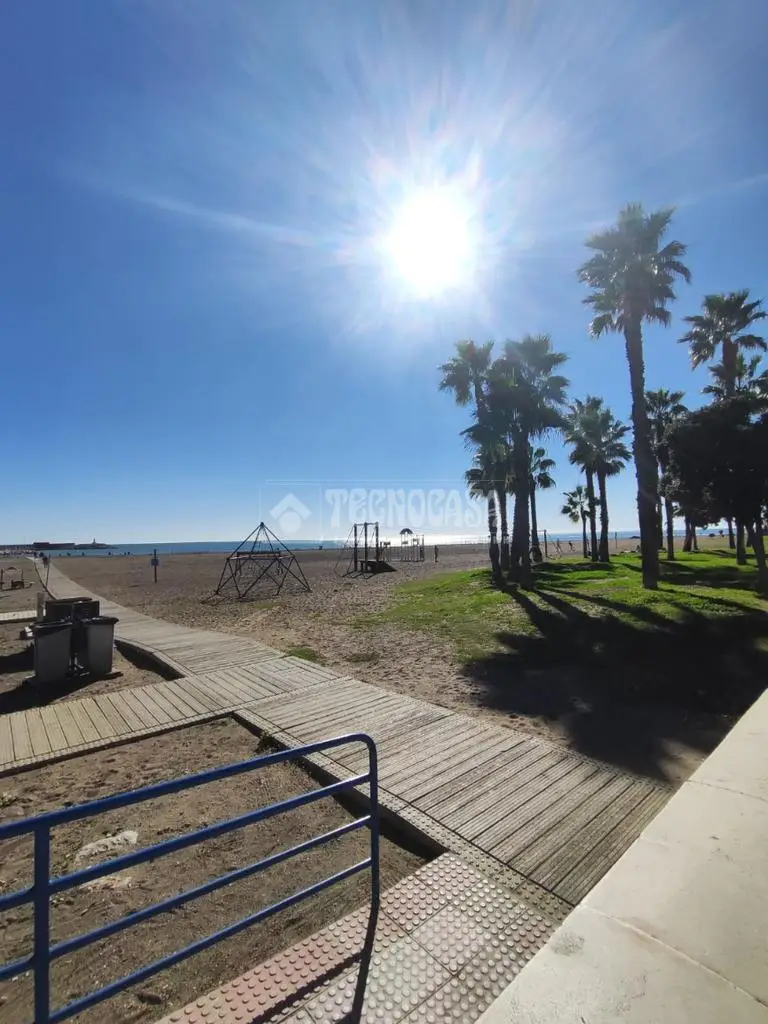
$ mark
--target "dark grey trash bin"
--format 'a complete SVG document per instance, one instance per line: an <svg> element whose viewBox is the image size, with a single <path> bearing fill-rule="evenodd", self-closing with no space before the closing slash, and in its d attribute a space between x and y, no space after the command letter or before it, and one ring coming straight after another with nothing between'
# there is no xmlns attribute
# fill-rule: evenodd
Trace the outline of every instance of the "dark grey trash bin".
<svg viewBox="0 0 768 1024"><path fill-rule="evenodd" d="M34 670L36 681L43 685L59 683L65 680L70 666L72 635L72 621L41 623L33 626L32 631L34 642Z"/></svg>
<svg viewBox="0 0 768 1024"><path fill-rule="evenodd" d="M80 656L83 662L83 667L93 676L98 678L106 676L112 671L114 643L114 627L118 621L116 617L102 616L97 616L80 621L85 635Z"/></svg>

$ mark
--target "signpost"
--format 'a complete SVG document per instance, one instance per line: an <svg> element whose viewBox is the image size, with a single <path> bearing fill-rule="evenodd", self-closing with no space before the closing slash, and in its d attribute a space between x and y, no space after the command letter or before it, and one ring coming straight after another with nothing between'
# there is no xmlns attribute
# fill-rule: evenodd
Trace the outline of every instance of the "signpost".
<svg viewBox="0 0 768 1024"><path fill-rule="evenodd" d="M154 583L157 584L157 571L159 564L159 560L157 556L157 549L153 549L153 556L151 560L151 565L153 569L154 575Z"/></svg>

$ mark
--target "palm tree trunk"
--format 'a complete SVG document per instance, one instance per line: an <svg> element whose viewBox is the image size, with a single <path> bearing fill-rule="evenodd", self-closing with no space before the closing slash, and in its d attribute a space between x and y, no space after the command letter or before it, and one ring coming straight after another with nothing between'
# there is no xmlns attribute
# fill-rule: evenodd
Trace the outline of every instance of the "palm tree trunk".
<svg viewBox="0 0 768 1024"><path fill-rule="evenodd" d="M674 540L674 508L673 503L669 498L665 497L664 502L666 518L666 537L667 561L675 561Z"/></svg>
<svg viewBox="0 0 768 1024"><path fill-rule="evenodd" d="M723 343L722 348L723 372L723 383L726 397L730 397L734 395L736 389L737 377L738 355L738 344L734 341L730 339L726 339Z"/></svg>
<svg viewBox="0 0 768 1024"><path fill-rule="evenodd" d="M747 560L745 542L745 531L744 524L740 521L736 519L736 556L737 564L742 565L747 565Z"/></svg>
<svg viewBox="0 0 768 1024"><path fill-rule="evenodd" d="M497 528L497 520L496 501L494 492L490 490L487 498L488 506L488 521L489 537L490 541L489 546L489 555L492 566L492 572L495 578L500 577L500 567Z"/></svg>
<svg viewBox="0 0 768 1024"><path fill-rule="evenodd" d="M729 549L733 550L736 548L736 544L733 526L733 519L729 518L727 521L728 533L729 545Z"/></svg>
<svg viewBox="0 0 768 1024"><path fill-rule="evenodd" d="M529 478L530 500L531 544L531 548L538 552L540 551L540 547L538 533L535 485L533 480Z"/></svg>
<svg viewBox="0 0 768 1024"><path fill-rule="evenodd" d="M633 439L632 446L635 463L638 490L637 503L640 532L643 586L647 589L657 589L659 573L657 539L657 522L658 484L656 460L653 452L650 427L645 401L645 379L642 334L640 320L633 315L629 318L625 328L625 347L629 367L632 403Z"/></svg>
<svg viewBox="0 0 768 1024"><path fill-rule="evenodd" d="M610 562L609 549L609 517L607 501L607 496L606 475L604 471L598 468L597 474L600 504L600 528L599 555L599 561L605 563Z"/></svg>
<svg viewBox="0 0 768 1024"><path fill-rule="evenodd" d="M596 562L598 559L598 547L596 521L596 504L594 486L594 474L592 468L586 467L586 486L588 498L590 526L591 554L592 561Z"/></svg>
<svg viewBox="0 0 768 1024"><path fill-rule="evenodd" d="M768 568L766 565L766 557L763 532L762 531L762 523L759 517L752 531L752 541L757 569L758 580L757 585L758 592L762 595L768 595Z"/></svg>
<svg viewBox="0 0 768 1024"><path fill-rule="evenodd" d="M526 586L530 583L530 532L529 507L528 438L520 438L514 446L515 472L515 504L510 573L511 577Z"/></svg>
<svg viewBox="0 0 768 1024"><path fill-rule="evenodd" d="M585 560L588 558L588 548L587 525L587 513L582 512L582 528L583 538L582 536L583 544L583 556Z"/></svg>
<svg viewBox="0 0 768 1024"><path fill-rule="evenodd" d="M496 500L499 513L499 521L501 536L500 565L502 572L506 571L509 566L509 548L508 517L507 496L505 486L501 486L496 489Z"/></svg>

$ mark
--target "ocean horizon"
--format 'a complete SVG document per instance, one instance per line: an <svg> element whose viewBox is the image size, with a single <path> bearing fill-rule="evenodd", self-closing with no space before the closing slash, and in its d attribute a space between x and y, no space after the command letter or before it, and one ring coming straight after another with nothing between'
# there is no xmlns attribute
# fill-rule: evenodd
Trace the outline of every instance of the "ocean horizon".
<svg viewBox="0 0 768 1024"><path fill-rule="evenodd" d="M156 550L158 555L218 553L227 554L235 550L243 541L193 541L181 542L119 543L100 548L77 549L57 548L45 549L45 554L55 557L103 557L131 555L151 555ZM345 547L345 540L335 539L306 539L290 540L282 538L287 547L300 551L317 550L337 550ZM424 534L424 543L428 546L437 544L447 547L453 545L484 545L488 543L488 536L457 536ZM582 532L547 532L547 539L553 543L557 540L581 544ZM639 530L611 531L611 542L639 539ZM32 550L32 545L9 545L6 551ZM393 549L399 547L399 536L388 538ZM699 536L718 531L702 529L698 531ZM675 538L684 538L684 532L675 530ZM544 533L542 529L540 536L543 544Z"/></svg>

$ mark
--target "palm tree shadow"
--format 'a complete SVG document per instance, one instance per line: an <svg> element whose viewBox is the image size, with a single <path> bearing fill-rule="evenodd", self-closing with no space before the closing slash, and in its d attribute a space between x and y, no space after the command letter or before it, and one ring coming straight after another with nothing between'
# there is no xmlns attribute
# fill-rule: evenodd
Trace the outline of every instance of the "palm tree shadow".
<svg viewBox="0 0 768 1024"><path fill-rule="evenodd" d="M626 769L662 779L667 777L670 752L681 745L708 753L762 691L768 668L768 644L760 644L768 635L768 623L761 613L725 614L715 620L683 606L677 619L666 618L647 608L631 606L607 598L578 595L578 607L551 591L538 590L534 597L515 589L509 596L525 614L531 628L518 633L500 632L496 637L502 649L466 664L463 673L473 681L482 703L515 716L541 718L558 724L574 749Z"/></svg>

